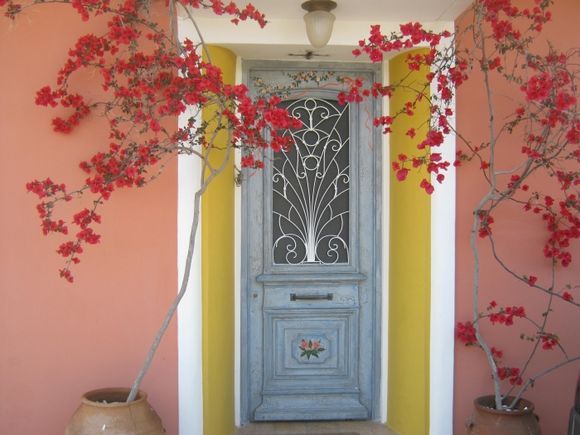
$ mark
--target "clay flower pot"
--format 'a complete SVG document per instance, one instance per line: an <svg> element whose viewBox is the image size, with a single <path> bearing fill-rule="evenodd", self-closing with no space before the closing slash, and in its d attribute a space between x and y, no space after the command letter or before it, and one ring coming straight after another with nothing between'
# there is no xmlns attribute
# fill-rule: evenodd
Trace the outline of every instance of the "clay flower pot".
<svg viewBox="0 0 580 435"><path fill-rule="evenodd" d="M131 389L126 388L109 388L90 391L82 396L80 406L73 415L65 431L65 435L164 435L165 431L159 417L147 401L147 394L140 390L135 401L129 403L125 402Z"/></svg>
<svg viewBox="0 0 580 435"><path fill-rule="evenodd" d="M495 401L493 395L480 397L474 400L474 411L467 425L467 435L541 435L541 432L536 415L533 413L534 409L534 405L530 402L524 399L520 399L517 408L512 410L498 410L494 409ZM514 398L508 397L505 401L509 403Z"/></svg>

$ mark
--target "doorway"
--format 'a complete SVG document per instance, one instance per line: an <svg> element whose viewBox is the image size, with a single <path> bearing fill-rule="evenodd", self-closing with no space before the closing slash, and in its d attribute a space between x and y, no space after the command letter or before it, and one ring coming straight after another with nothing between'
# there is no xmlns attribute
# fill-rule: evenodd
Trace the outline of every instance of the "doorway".
<svg viewBox="0 0 580 435"><path fill-rule="evenodd" d="M242 421L338 420L376 419L379 413L381 302L381 142L372 123L380 108L371 98L356 104L339 105L338 96L348 80L359 79L369 85L380 80L380 70L373 65L247 61L243 65L244 81L254 96L280 95L282 106L300 120L301 127L284 133L292 136L294 145L288 150L264 155L264 170L245 173L242 185L241 320L241 399Z"/></svg>

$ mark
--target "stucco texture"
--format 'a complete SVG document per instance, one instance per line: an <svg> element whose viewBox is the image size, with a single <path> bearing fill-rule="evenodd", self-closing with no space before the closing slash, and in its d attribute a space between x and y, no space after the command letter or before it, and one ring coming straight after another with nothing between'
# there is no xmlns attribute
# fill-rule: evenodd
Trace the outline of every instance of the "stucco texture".
<svg viewBox="0 0 580 435"><path fill-rule="evenodd" d="M34 105L35 92L43 86L54 83L56 74L65 61L67 52L80 34L101 32L106 28L103 19L85 24L70 6L53 4L29 9L14 23L0 16L0 53L2 57L0 72L0 358L0 433L8 435L61 435L68 419L78 405L81 394L97 387L130 386L140 367L151 341L176 290L176 161L168 161L162 177L144 189L120 191L102 208L101 244L88 248L75 272L76 280L72 285L57 276L63 264L55 251L61 239L42 236L35 209L36 197L25 192L25 182L46 177L78 186L86 176L77 165L108 142L108 131L102 119L93 116L71 135L55 134L50 127L51 118L62 113L61 109L49 109ZM170 435L177 434L177 360L176 329L173 323L143 385ZM75 84L96 93L100 92L99 76L82 75ZM167 25L167 13L160 2L154 9L163 26Z"/></svg>
<svg viewBox="0 0 580 435"><path fill-rule="evenodd" d="M423 174L414 173L403 183L397 181L393 171L390 171L390 219L389 336L388 398L388 426L399 434L429 434L429 369L430 246L430 199L419 186ZM427 125L418 120L429 119L429 105L424 98L414 109L414 117L400 117L394 125L390 140L390 159L395 162L399 153L411 154L418 140L405 135L409 128L417 127L419 138L427 136ZM408 54L404 53L391 59L389 65L389 78L394 83L402 80L410 73L406 61ZM396 91L390 101L390 112L393 116L403 108L405 103L415 96L414 90L400 90ZM412 73L409 79L424 77L428 70L423 69ZM413 51L409 54L424 54L426 49Z"/></svg>
<svg viewBox="0 0 580 435"><path fill-rule="evenodd" d="M540 280L549 278L549 263L541 254L546 235L544 225L537 215L523 213L520 207L509 206L495 213L494 232L500 254L519 272L538 276ZM456 320L465 321L471 318L472 257L468 242L473 209L486 188L477 166L468 164L457 171L457 235ZM525 396L534 402L544 435L557 435L566 433L568 414L571 408L580 364L574 363L539 380ZM454 434L465 434L465 423L472 410L472 400L478 396L492 393L492 383L483 353L475 348L469 348L457 343L455 365ZM503 305L524 305L529 314L540 319L547 299L526 285L520 285L505 273L491 258L488 244L483 241L481 245L482 311L492 299ZM457 125L459 130L476 144L486 141L486 106L481 75L474 73L468 81L459 88L457 95ZM561 52L578 46L580 41L577 28L580 17L580 7L577 0L555 0L553 7L553 21L548 25L534 48L544 54L548 48L546 40L550 40ZM530 346L518 338L521 332L530 332L525 322L521 321L510 327L492 326L486 321L483 330L490 343L505 352L504 363L509 366L522 366L520 357ZM580 318L578 310L564 303L556 303L548 325L548 329L557 333L571 355L578 355L580 351L578 336L580 329ZM498 111L495 119L501 120L515 108L514 98L519 99L522 95L516 88L508 86L494 78L492 85L494 89L494 103ZM531 374L561 359L562 355L558 350L546 351L540 349L538 357L531 367ZM580 251L576 248L573 254L575 261L570 267L559 271L558 285L568 282L578 282ZM514 141L503 144L500 160L501 165L510 166L520 154L521 143ZM457 21L460 29L471 22L471 17L467 15ZM549 185L545 180L535 179L540 186ZM517 5L528 5L534 2L515 1ZM465 39L461 44L468 45Z"/></svg>

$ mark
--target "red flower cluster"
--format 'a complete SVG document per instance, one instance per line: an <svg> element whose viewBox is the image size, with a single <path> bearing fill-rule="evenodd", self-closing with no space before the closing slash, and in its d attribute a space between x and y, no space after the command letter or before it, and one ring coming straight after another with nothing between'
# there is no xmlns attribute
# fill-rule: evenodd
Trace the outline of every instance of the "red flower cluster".
<svg viewBox="0 0 580 435"><path fill-rule="evenodd" d="M99 15L106 12L109 6L109 0L71 0L71 4L77 11L81 16L83 21L89 21L90 13L94 13L94 15Z"/></svg>
<svg viewBox="0 0 580 435"><path fill-rule="evenodd" d="M73 216L73 222L77 225L82 229L86 229L92 222L99 223L101 222L101 217L93 211L89 210L90 209L85 208Z"/></svg>
<svg viewBox="0 0 580 435"><path fill-rule="evenodd" d="M511 385L520 385L523 383L523 379L521 377L521 372L519 368L513 367L502 366L502 359L504 355L503 351L498 349L494 347L490 347L490 351L493 359L497 367L497 375L500 380L504 380L508 379Z"/></svg>
<svg viewBox="0 0 580 435"><path fill-rule="evenodd" d="M491 226L494 222L494 218L490 215L488 211L482 210L479 213L480 224L479 225L478 234L480 238L485 238L491 235L492 231Z"/></svg>
<svg viewBox="0 0 580 435"><path fill-rule="evenodd" d="M243 9L239 9L235 3L233 2L226 4L220 0L211 0L207 1L197 0L180 0L181 3L196 8L211 8L216 15L229 15L235 17L231 20L235 25L240 21L253 20L259 23L260 27L264 27L266 24L265 16L250 3L247 4Z"/></svg>
<svg viewBox="0 0 580 435"><path fill-rule="evenodd" d="M497 372L499 379L502 380L508 379L511 385L522 385L523 381L521 377L521 373L519 368L513 367L498 367Z"/></svg>
<svg viewBox="0 0 580 435"><path fill-rule="evenodd" d="M503 351L500 350L494 347L491 347L490 352L491 350L491 353L494 358L494 360L501 360L502 357L503 359Z"/></svg>
<svg viewBox="0 0 580 435"><path fill-rule="evenodd" d="M517 46L521 41L522 33L527 30L541 31L543 25L551 19L551 12L546 9L546 3L539 0L534 1L538 5L531 9L526 8L522 10L512 4L512 0L480 0L480 4L483 10L483 18L491 25L493 38L497 42L507 46ZM518 18L526 18L529 22L527 29L517 29L515 24Z"/></svg>
<svg viewBox="0 0 580 435"><path fill-rule="evenodd" d="M458 321L455 328L455 335L458 340L462 342L466 345L473 345L477 344L476 333L475 329L472 322L467 322L463 323Z"/></svg>
<svg viewBox="0 0 580 435"><path fill-rule="evenodd" d="M556 335L552 334L544 333L540 336L540 339L542 344L542 348L545 350L551 350L559 344L559 339Z"/></svg>
<svg viewBox="0 0 580 435"><path fill-rule="evenodd" d="M26 190L37 195L40 198L50 197L55 195L61 193L66 196L66 186L63 184L57 184L53 182L50 178L46 178L44 181L35 180L26 184Z"/></svg>
<svg viewBox="0 0 580 435"><path fill-rule="evenodd" d="M572 302L574 299L572 295L572 294L567 291L565 291L562 293L562 297L565 301Z"/></svg>
<svg viewBox="0 0 580 435"><path fill-rule="evenodd" d="M500 308L498 311L489 313L488 316L491 323L494 324L498 323L507 326L513 325L514 317L525 318L526 316L525 310L523 306L509 306L504 308Z"/></svg>
<svg viewBox="0 0 580 435"><path fill-rule="evenodd" d="M139 38L141 33L133 26L127 26L124 21L124 19L119 16L115 16L109 21L108 25L109 29L108 38L109 40L117 45L127 45Z"/></svg>
<svg viewBox="0 0 580 435"><path fill-rule="evenodd" d="M79 125L80 120L87 116L90 112L90 108L85 103L83 97L77 94L66 94L61 97L60 104L64 107L69 108L73 108L74 112L65 120L58 117L52 120L54 131L65 133L70 133L75 126Z"/></svg>
<svg viewBox="0 0 580 435"><path fill-rule="evenodd" d="M544 207L537 206L532 208L530 203L526 204L526 209L531 209L536 213L541 214L542 218L546 225L549 235L548 239L544 246L543 253L548 258L552 258L565 267L569 265L573 259L569 249L572 241L580 237L580 219L579 215L580 205L578 199L575 195L571 194L565 200L559 201L556 208L552 197L546 195Z"/></svg>
<svg viewBox="0 0 580 435"><path fill-rule="evenodd" d="M526 97L528 101L542 101L546 99L549 95L553 85L550 75L546 73L542 73L531 77L526 86L522 87L522 90L526 93Z"/></svg>

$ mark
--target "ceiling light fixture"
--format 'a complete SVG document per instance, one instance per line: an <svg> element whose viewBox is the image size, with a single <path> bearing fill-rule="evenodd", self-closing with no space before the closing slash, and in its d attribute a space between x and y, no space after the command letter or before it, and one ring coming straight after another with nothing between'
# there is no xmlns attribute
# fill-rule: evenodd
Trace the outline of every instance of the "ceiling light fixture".
<svg viewBox="0 0 580 435"><path fill-rule="evenodd" d="M335 17L330 11L337 7L336 1L328 0L309 0L300 5L308 12L304 17L308 39L313 47L318 48L324 47L328 42L331 36Z"/></svg>

